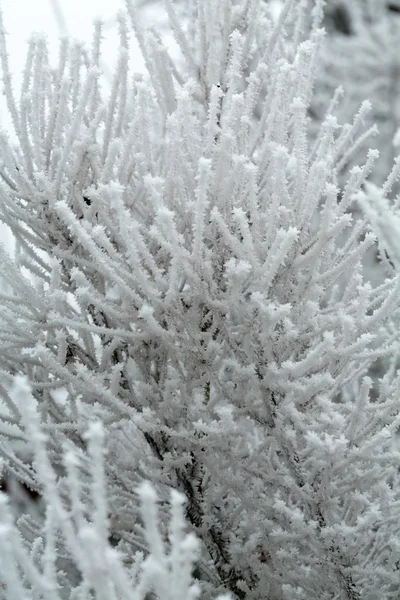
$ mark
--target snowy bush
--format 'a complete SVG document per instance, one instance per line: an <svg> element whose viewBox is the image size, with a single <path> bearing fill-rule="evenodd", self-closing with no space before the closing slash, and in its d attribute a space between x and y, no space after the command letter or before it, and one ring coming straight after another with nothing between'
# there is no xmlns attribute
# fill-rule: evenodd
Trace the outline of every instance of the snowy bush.
<svg viewBox="0 0 400 600"><path fill-rule="evenodd" d="M101 24L96 23L91 49L63 40L57 67L52 69L43 37L31 39L19 101L13 91L1 23L2 76L14 131L10 139L2 132L0 142L0 219L12 229L17 246L12 257L2 248L0 270L11 291L1 295L0 333L1 361L0 451L5 472L42 496L38 516L22 515L14 526L3 498L0 530L2 593L7 600L34 599L173 598L213 598L223 592L241 600L365 600L397 598L400 579L399 560L400 497L396 429L399 422L398 330L400 287L396 255L381 285L373 286L364 274L363 259L382 231L382 218L394 218L386 197L398 177L398 162L381 189L363 187L378 155L370 150L362 164L348 171L346 185L338 188L338 176L358 147L368 104L362 106L351 125L340 126L329 110L313 145L308 144L308 114L322 39L323 2L315 2L309 31L304 25L304 3L287 2L274 25L268 4L257 0L199 2L188 35L181 26L172 2L166 1L170 25L181 53L178 68L155 30L143 31L132 4L127 0L128 17L119 14L121 46L111 89L108 93L100 72ZM129 22L145 57L148 77L136 76L129 70ZM384 250L396 249L395 226L381 240ZM353 219L349 210L355 201L364 207L365 218ZM381 379L372 376L379 360L389 366ZM189 538L184 535L180 492L186 499L185 515ZM172 489L172 515L167 511Z"/></svg>
<svg viewBox="0 0 400 600"><path fill-rule="evenodd" d="M104 475L104 435L101 423L92 423L84 438L88 447L88 455L83 459L72 448L64 454L65 480L60 487L46 451L46 440L41 430L30 389L23 377L17 376L12 395L14 400L29 403L25 408L26 429L32 443L36 460L37 478L47 499L43 531L34 539L30 552L28 552L11 520L5 495L0 496L0 575L7 598L31 598L55 600L65 597L68 590L70 598L129 599L140 599L153 590L159 599L194 600L199 596L200 588L192 580L192 568L199 550L198 542L193 534L184 535L183 495L173 491L171 495L171 516L169 524L169 553L159 527L155 492L148 483L143 483L138 490L141 514L144 526L143 535L151 554L145 558L143 552L122 556L109 543L108 514ZM83 486L79 470L92 469L89 485ZM20 528L29 533L31 523L25 517L19 520ZM71 591L71 565L75 566L76 584ZM68 578L60 567L69 565Z"/></svg>
<svg viewBox="0 0 400 600"><path fill-rule="evenodd" d="M366 127L371 132L360 149L362 153L368 145L378 149L381 155L371 176L373 183L381 185L387 176L394 159L399 151L400 137L396 134L400 127L400 62L398 50L398 41L400 33L400 5L395 0L391 3L384 0L355 0L349 4L338 0L327 2L327 22L328 34L321 57L317 89L312 105L312 114L320 121L323 117L326 106L336 89L340 89L341 101L336 109L341 123L350 120L361 104L367 98L371 103L371 109L365 116ZM352 156L353 162L357 162L361 156L359 151ZM394 190L398 194L399 188L397 183Z"/></svg>

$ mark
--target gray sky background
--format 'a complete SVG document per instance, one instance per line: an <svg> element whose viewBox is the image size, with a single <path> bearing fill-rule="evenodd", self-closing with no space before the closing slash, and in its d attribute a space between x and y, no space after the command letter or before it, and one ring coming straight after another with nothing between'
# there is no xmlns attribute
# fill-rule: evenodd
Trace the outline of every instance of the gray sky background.
<svg viewBox="0 0 400 600"><path fill-rule="evenodd" d="M32 32L44 32L48 37L51 47L55 52L58 44L59 28L53 10L53 0L2 0L3 11L6 29L8 33L8 45L13 67L19 72L23 65L27 40ZM123 8L123 0L62 0L58 3L62 6L62 10L69 33L75 37L89 42L91 37L93 19L98 16L110 21L119 8Z"/></svg>

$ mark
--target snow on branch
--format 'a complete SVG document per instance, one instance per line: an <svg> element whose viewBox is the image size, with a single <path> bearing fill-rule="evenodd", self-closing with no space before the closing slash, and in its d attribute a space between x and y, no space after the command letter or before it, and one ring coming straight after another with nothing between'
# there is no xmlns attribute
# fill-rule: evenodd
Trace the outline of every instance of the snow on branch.
<svg viewBox="0 0 400 600"><path fill-rule="evenodd" d="M310 100L316 83L323 1L314 1L307 30L306 3L288 0L275 22L269 2L258 0L208 0L190 4L190 24L181 18L181 5L167 1L167 13L179 56L172 56L159 33L143 26L132 2L127 0L127 13L119 13L119 52L110 87L102 85L102 23L96 22L91 47L63 40L55 69L42 36L30 41L20 100L12 88L2 22L0 28L2 76L16 140L0 134L0 217L16 237L13 257L0 247L0 274L10 290L0 295L0 449L5 477L36 496L35 510L22 509L15 526L3 498L1 538L6 558L0 563L7 599L34 598L78 600L136 598L212 598L227 592L236 600L365 600L370 593L389 600L397 593L400 577L397 556L400 495L397 448L399 365L400 274L391 268L377 284L364 267L377 239L394 264L398 261L396 204L392 210L385 200L398 175L398 162L380 190L366 185L379 155L373 150L360 158L360 167L347 168L367 135L363 124L370 107L365 102L349 124L341 125L332 113L341 95L338 91L311 144L310 140ZM148 70L144 75L133 74L129 36L136 35ZM356 213L357 197L366 214Z"/></svg>
<svg viewBox="0 0 400 600"><path fill-rule="evenodd" d="M371 183L367 182L365 186L365 191L358 192L357 199L371 226L372 230L377 237L380 248L386 254L397 270L400 270L400 214L391 206L389 201L385 196L385 190L380 189Z"/></svg>
<svg viewBox="0 0 400 600"><path fill-rule="evenodd" d="M34 460L38 469L38 480L42 486L45 515L41 533L29 549L22 539L13 521L6 493L0 493L0 580L3 592L9 600L25 599L30 600L61 600L68 592L70 598L85 598L94 597L99 600L143 600L151 591L161 600L195 600L200 597L201 586L193 581L192 572L199 555L200 543L192 533L187 534L183 508L186 500L182 494L172 491L170 503L171 513L168 530L168 540L164 540L157 508L157 495L150 483L142 483L137 491L148 554L139 552L130 560L111 546L109 537L107 497L103 459L104 451L104 429L99 422L92 423L84 437L87 441L87 457L71 449L64 453L65 476L59 478L48 460L47 438L41 431L37 411L26 378L17 376L12 392L16 402L22 399L25 403L26 432L32 443ZM64 574L60 567L61 556L72 572L74 567L79 576L75 586L68 591L65 587ZM216 600L228 600L229 595L218 596ZM84 464L92 471L88 479Z"/></svg>

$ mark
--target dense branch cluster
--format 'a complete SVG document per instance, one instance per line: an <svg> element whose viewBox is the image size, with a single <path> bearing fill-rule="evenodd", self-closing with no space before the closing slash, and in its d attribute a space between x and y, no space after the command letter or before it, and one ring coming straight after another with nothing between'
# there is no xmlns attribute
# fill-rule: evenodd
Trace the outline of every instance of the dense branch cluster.
<svg viewBox="0 0 400 600"><path fill-rule="evenodd" d="M0 575L6 600L146 598L150 592L161 598L214 598L225 591L242 600L364 600L397 598L400 577L398 550L400 499L396 430L399 421L398 322L400 304L399 245L395 237L400 216L386 200L400 175L398 160L380 189L365 185L379 154L371 149L359 166L348 168L369 133L362 127L371 105L363 101L351 124L338 125L335 96L311 144L307 125L322 37L323 2L315 1L308 28L304 2L287 1L275 23L267 3L256 0L195 2L189 36L170 0L166 0L169 22L181 55L174 61L156 30L143 31L131 2L127 1L127 15L119 14L120 48L111 88L108 92L100 70L102 26L97 21L91 48L62 40L57 68L51 68L45 39L36 35L30 41L20 100L13 94L2 23L0 40L3 80L15 137L0 136L0 219L11 228L17 245L13 258L1 248L0 273L11 292L1 294L0 331L1 362L0 451L5 472L43 497L38 515L23 515L14 526L4 498L1 502ZM372 286L363 265L378 235L382 255L383 283ZM149 74L144 78L130 72L130 28L136 34ZM373 376L377 362L384 365L384 377ZM182 497L184 493L187 536L183 532ZM366 217L351 215L356 202ZM149 479L158 494L142 484Z"/></svg>
<svg viewBox="0 0 400 600"><path fill-rule="evenodd" d="M367 98L371 101L372 109L366 119L366 126L372 130L373 138L369 137L367 144L379 150L380 155L371 177L376 184L382 185L398 151L400 143L398 132L400 127L400 65L398 53L398 42L400 31L400 4L383 0L359 0L349 3L335 0L327 2L327 29L333 29L326 39L321 55L316 93L312 103L312 114L319 117L313 126L317 129L319 120L323 117L326 105L338 87L341 98L339 112L341 123L350 119L363 100ZM393 190L399 192L398 182Z"/></svg>

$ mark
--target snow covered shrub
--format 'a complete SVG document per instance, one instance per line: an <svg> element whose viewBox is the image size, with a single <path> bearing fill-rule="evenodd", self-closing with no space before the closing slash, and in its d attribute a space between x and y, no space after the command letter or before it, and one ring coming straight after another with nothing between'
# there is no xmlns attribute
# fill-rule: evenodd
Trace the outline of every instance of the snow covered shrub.
<svg viewBox="0 0 400 600"><path fill-rule="evenodd" d="M178 578L182 545L178 552L166 509L172 488L186 495L186 523L201 542L195 573L205 599L225 591L238 599L301 600L396 598L400 581L398 549L400 502L396 440L398 413L397 332L392 324L399 311L400 277L393 268L381 285L373 287L365 277L362 260L375 239L366 219L352 220L349 210L372 169L377 153L371 150L363 164L350 170L343 190L338 189L338 174L357 145L364 113L361 109L351 126L340 127L329 111L311 148L307 142L307 119L321 41L322 2L314 3L311 31L302 30L304 3L287 2L274 26L264 1L199 1L189 36L181 27L172 3L166 0L169 21L186 66L177 67L155 31L142 31L131 2L127 2L128 15L146 61L148 78L130 73L128 23L120 14L121 47L111 90L107 93L99 69L101 24L97 23L91 50L62 41L58 68L51 68L44 40L36 35L30 42L20 101L13 93L1 25L2 76L17 143L0 134L0 217L13 231L17 245L14 260L2 249L1 272L13 292L1 295L0 329L2 386L0 454L9 473L44 496L44 520L21 517L18 532L7 524L1 531L10 562L3 569L7 600L30 598L143 598L138 577L149 577L136 553L150 551L157 597L196 593L187 571L194 558L190 541L181 583ZM159 541L155 546L141 524L136 488L148 479L161 499L158 530L151 497L145 525ZM386 375L373 385L369 373L379 359L391 357ZM172 573L166 576L160 538L171 540ZM32 393L15 394L12 385L16 374L26 376ZM379 194L385 196L397 176L397 166ZM49 558L56 547L64 564ZM97 422L102 423L107 435L100 438Z"/></svg>
<svg viewBox="0 0 400 600"><path fill-rule="evenodd" d="M396 134L400 126L400 62L398 50L398 43L400 32L400 4L389 3L385 0L355 0L350 3L333 0L327 2L327 27L329 32L321 56L320 69L312 111L319 121L323 119L326 105L338 87L342 89L342 98L337 111L341 123L349 121L365 99L371 101L371 110L365 116L365 122L371 134L360 148L362 155L358 152L352 156L353 164L358 162L365 150L365 145L371 145L379 150L380 156L376 166L371 175L371 180L378 185L383 183L398 151L400 139ZM400 191L397 184L393 191Z"/></svg>
<svg viewBox="0 0 400 600"><path fill-rule="evenodd" d="M326 107L333 95L337 96L336 108L332 108L340 123L347 123L362 106L364 123L366 131L359 143L340 165L338 181L341 187L345 185L349 168L360 161L368 145L379 150L379 157L369 177L370 181L382 185L399 151L400 101L400 64L397 49L400 32L400 4L395 0L358 0L348 3L337 0L328 0L324 22L328 33L322 49L315 93L311 108L313 134L318 135L320 124L324 118ZM375 283L381 282L388 265L385 254L378 253L376 248L370 251L366 262L368 266L368 278ZM395 180L387 193L392 200L400 191L399 182ZM357 216L357 210L354 205L351 209L353 216ZM367 98L370 104L364 103Z"/></svg>
<svg viewBox="0 0 400 600"><path fill-rule="evenodd" d="M107 600L140 600L153 591L161 600L195 600L200 594L200 587L193 582L191 571L199 549L198 542L193 534L186 535L183 507L184 497L175 491L171 492L171 515L168 534L170 550L168 551L158 524L157 497L149 483L143 483L138 490L144 528L142 533L150 553L145 559L143 551L124 556L111 546L108 537L108 517L104 470L103 428L100 423L92 423L83 439L87 442L88 455L79 455L71 446L64 456L65 478L59 486L45 447L46 440L41 430L30 389L24 378L17 376L12 394L14 400L28 403L24 411L25 429L32 443L36 460L36 473L47 500L43 531L34 538L30 552L28 552L11 520L5 495L0 495L0 579L6 598L27 598L57 600L63 598L97 598ZM19 528L32 537L32 522L23 517L19 520ZM90 470L89 486L83 486L79 471ZM75 582L71 581L72 565L75 565ZM68 569L68 578L61 567Z"/></svg>

